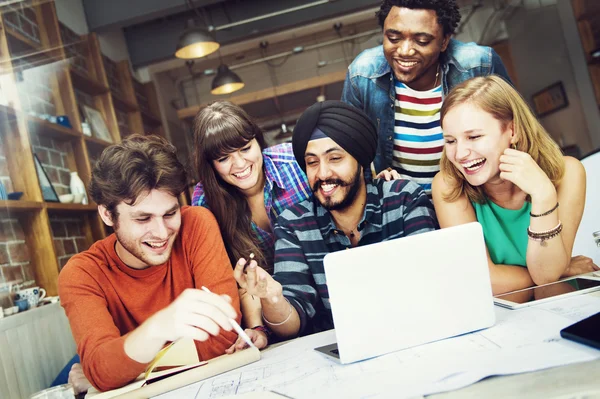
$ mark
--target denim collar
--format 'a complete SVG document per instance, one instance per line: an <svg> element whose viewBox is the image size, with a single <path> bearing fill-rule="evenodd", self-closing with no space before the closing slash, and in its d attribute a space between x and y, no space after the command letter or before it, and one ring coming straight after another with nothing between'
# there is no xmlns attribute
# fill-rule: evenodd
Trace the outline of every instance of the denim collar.
<svg viewBox="0 0 600 399"><path fill-rule="evenodd" d="M457 70L461 72L465 72L465 69L458 61L453 55L456 47L461 43L451 38L447 48L444 52L440 54L439 60L441 65L441 69L444 75L448 73L450 65L454 66ZM381 46L381 56L383 60L370 77L377 79L392 73L392 69L388 62L383 53L383 46Z"/></svg>

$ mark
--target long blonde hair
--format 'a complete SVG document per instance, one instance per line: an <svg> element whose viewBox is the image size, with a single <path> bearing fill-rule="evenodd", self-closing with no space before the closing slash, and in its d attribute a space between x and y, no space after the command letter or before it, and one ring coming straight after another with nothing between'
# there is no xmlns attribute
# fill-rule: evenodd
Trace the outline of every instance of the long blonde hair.
<svg viewBox="0 0 600 399"><path fill-rule="evenodd" d="M448 112L456 106L466 103L470 103L490 114L499 121L504 129L512 122L516 140L515 144L517 150L528 153L544 172L556 187L564 175L565 164L563 156L559 147L539 122L521 95L509 84L497 75L489 76L472 78L454 87L444 100L440 113L440 120L443 126L443 121ZM486 197L483 186L473 186L468 183L463 175L452 163L448 158L444 149L440 162L440 170L452 189L444 195L444 199L451 202L455 201L465 193L471 202L486 203Z"/></svg>

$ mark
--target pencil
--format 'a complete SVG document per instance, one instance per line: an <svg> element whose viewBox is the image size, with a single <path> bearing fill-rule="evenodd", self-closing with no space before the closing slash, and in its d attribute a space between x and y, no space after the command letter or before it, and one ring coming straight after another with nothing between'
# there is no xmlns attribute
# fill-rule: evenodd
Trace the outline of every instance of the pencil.
<svg viewBox="0 0 600 399"><path fill-rule="evenodd" d="M249 346L254 348L257 349L250 338L235 320L231 318L229 318L230 323L231 323L233 328L238 334ZM202 285L201 289L206 292L211 293L209 289Z"/></svg>
<svg viewBox="0 0 600 399"><path fill-rule="evenodd" d="M253 260L255 256L253 252L251 252L249 256L251 262ZM251 294L252 300L254 300L254 296L252 295ZM245 266L244 271L246 273L245 269L247 268Z"/></svg>

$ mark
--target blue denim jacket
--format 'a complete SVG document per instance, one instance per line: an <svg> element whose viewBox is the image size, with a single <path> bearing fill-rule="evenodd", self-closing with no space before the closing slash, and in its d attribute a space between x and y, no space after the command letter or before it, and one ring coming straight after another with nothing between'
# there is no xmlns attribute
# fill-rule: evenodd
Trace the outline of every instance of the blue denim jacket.
<svg viewBox="0 0 600 399"><path fill-rule="evenodd" d="M374 161L375 171L379 172L392 164L394 128L395 120L394 110L395 90L392 71L383 53L383 47L379 46L363 51L349 66L344 85L341 100L365 111L377 126L379 136L377 154ZM507 72L498 54L491 48L478 45L474 43L463 43L455 39L451 39L446 51L440 55L443 97L454 86L473 77L496 74L511 82Z"/></svg>

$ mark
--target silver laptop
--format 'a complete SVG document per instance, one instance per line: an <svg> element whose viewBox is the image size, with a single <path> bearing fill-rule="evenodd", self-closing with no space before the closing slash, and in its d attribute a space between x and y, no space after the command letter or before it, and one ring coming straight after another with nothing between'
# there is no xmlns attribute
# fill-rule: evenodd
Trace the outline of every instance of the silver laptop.
<svg viewBox="0 0 600 399"><path fill-rule="evenodd" d="M489 327L495 323L494 306L483 233L479 222L467 224L329 254L324 257L324 265L337 341L337 344L322 347L317 350L346 364Z"/></svg>

